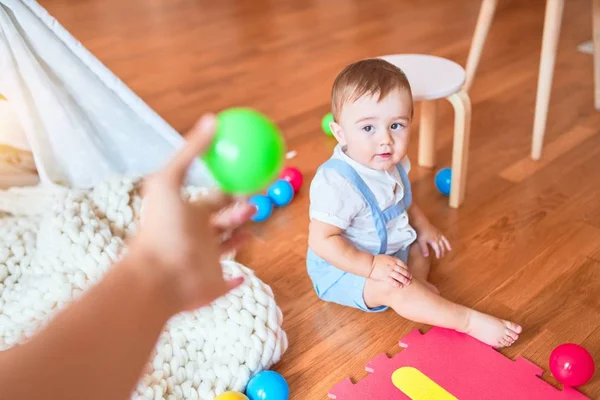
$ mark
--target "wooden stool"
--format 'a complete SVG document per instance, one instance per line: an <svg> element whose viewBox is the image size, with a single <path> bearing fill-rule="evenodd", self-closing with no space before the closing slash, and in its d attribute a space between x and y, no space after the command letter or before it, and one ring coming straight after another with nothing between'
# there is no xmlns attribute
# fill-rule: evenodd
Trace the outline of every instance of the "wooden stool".
<svg viewBox="0 0 600 400"><path fill-rule="evenodd" d="M452 182L449 203L451 208L457 208L463 203L465 196L469 140L471 119L471 103L467 92L462 89L465 79L465 71L462 66L452 61L431 55L409 54L401 54L379 57L400 68L406 75L410 83L414 100L422 102L421 107L421 117L419 133L419 149L418 162L420 166L431 168L435 163L435 137L437 106L437 100L445 98L452 104L455 114L453 151L452 158Z"/></svg>
<svg viewBox="0 0 600 400"><path fill-rule="evenodd" d="M538 78L538 82L532 139L531 158L538 161L541 157L546 126L554 68L565 0L546 0L546 7L542 43L542 47ZM466 66L467 76L464 88L467 92L472 84L497 5L497 0L482 0L480 11ZM592 0L592 9L591 13L593 34L594 96L596 109L600 111L600 0Z"/></svg>

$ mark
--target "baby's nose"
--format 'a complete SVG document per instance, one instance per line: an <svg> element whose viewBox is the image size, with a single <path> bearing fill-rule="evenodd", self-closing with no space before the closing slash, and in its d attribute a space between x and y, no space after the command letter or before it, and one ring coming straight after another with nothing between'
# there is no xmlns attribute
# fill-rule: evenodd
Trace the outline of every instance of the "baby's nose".
<svg viewBox="0 0 600 400"><path fill-rule="evenodd" d="M391 134L389 131L385 130L380 140L381 145L390 145L393 143L393 139Z"/></svg>

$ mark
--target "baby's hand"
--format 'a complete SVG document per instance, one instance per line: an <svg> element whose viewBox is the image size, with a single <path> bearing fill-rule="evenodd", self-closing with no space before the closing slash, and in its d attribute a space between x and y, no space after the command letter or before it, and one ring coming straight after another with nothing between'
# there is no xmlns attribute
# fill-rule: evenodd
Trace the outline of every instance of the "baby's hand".
<svg viewBox="0 0 600 400"><path fill-rule="evenodd" d="M417 241L424 257L429 257L429 250L428 246L431 246L435 253L437 259L445 256L446 251L451 251L451 246L447 238L434 226L430 223L428 223L422 228L417 231Z"/></svg>
<svg viewBox="0 0 600 400"><path fill-rule="evenodd" d="M372 268L369 278L379 281L388 281L391 286L396 287L401 287L410 285L412 276L407 267L402 261L394 257L383 254L374 256Z"/></svg>

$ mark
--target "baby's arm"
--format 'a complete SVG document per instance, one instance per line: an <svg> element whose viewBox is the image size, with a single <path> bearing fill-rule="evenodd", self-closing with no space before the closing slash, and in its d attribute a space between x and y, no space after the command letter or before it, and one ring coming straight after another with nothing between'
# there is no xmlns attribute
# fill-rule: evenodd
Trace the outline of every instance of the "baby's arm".
<svg viewBox="0 0 600 400"><path fill-rule="evenodd" d="M387 281L391 286L397 287L411 284L412 276L405 264L400 260L385 254L374 255L361 251L344 238L340 228L317 220L311 220L309 228L309 246L316 254L337 268L350 273L379 281Z"/></svg>
<svg viewBox="0 0 600 400"><path fill-rule="evenodd" d="M309 232L309 246L316 254L334 266L338 268L356 275L367 277L370 275L373 262L374 256L368 253L359 250L342 236L342 229L338 227L314 219L310 221Z"/></svg>
<svg viewBox="0 0 600 400"><path fill-rule="evenodd" d="M343 231L349 227L352 221L366 206L362 197L351 184L331 170L319 170L311 183L310 194L311 205L310 210L309 245L313 252L332 265L346 272L380 281L388 281L393 287L410 284L411 274L401 260L387 255L375 255L361 251L343 236Z"/></svg>
<svg viewBox="0 0 600 400"><path fill-rule="evenodd" d="M407 209L407 213L409 217L410 224L418 233L426 228L431 225L427 217L417 204L413 197L412 205ZM408 156L405 156L400 162L406 173L406 175L410 173L412 167L411 162Z"/></svg>
<svg viewBox="0 0 600 400"><path fill-rule="evenodd" d="M413 200L413 202L407 211L409 217L410 223L415 229L417 231L419 231L430 223L427 217L417 204Z"/></svg>

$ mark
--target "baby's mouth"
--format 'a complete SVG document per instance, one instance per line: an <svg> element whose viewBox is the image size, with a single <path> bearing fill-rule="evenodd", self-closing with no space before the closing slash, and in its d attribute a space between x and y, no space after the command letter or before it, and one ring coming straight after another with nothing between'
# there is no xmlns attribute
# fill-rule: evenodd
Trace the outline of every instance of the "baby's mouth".
<svg viewBox="0 0 600 400"><path fill-rule="evenodd" d="M391 158L392 154L392 153L387 152L385 153L378 153L376 156L379 158L383 159L387 159Z"/></svg>

